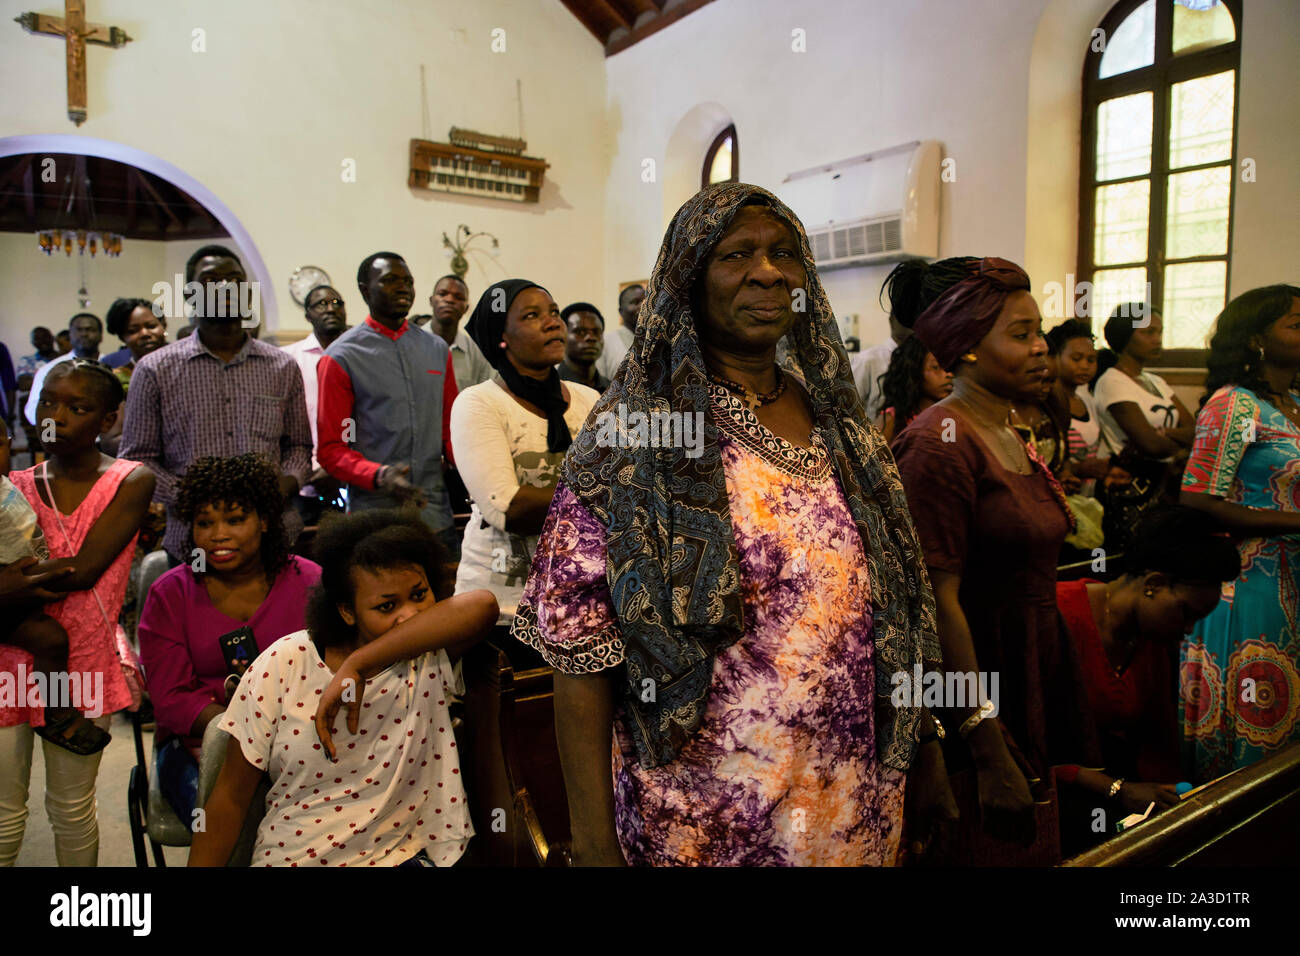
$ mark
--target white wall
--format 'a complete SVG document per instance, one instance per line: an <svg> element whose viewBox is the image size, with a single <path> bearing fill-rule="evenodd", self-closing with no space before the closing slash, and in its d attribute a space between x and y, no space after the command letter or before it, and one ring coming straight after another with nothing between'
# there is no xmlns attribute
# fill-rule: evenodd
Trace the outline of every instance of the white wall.
<svg viewBox="0 0 1300 956"><path fill-rule="evenodd" d="M440 235L462 221L500 236L501 257L472 256L468 279L475 296L494 279L518 274L546 284L561 302L587 298L613 314L619 282L649 275L669 216L698 186L697 169L710 139L729 120L738 125L741 178L779 192L789 171L916 139L938 138L956 164L957 179L942 188L940 254L1000 254L1026 265L1037 291L1075 271L1080 75L1088 38L1111 0L807 0L718 0L612 58L557 0L380 0L362 7L344 0L231 0L221 5L115 0L90 16L125 28L136 40L121 50L89 49L89 120L76 131L65 118L62 45L12 28L0 32L0 89L24 91L0 101L0 135L72 132L127 144L169 161L214 192L245 226L275 279L282 331L306 328L284 285L293 269L308 262L326 268L346 298L354 321L364 313L352 276L366 253L389 247L409 257L421 312L435 278L448 270ZM1239 130L1240 154L1256 159L1258 182L1237 187L1231 292L1297 276L1300 119L1298 0L1250 0L1245 13ZM452 123L497 133L516 132L515 77L523 78L528 151L552 162L540 205L526 206L415 191L406 187L408 140L422 134L419 64L427 65L431 135L440 140ZM828 272L822 277L838 316L860 314L864 346L888 332L877 297L887 266ZM30 282L25 268L0 263L0 338L9 343L32 322L11 319L14 282ZM0 0L0 24L28 8L31 0ZM343 159L357 161L358 182L340 181ZM491 31L506 29L506 53L491 53ZM791 51L791 30L805 30L807 53ZM207 53L191 52L195 28L206 29ZM42 310L46 295L33 293L20 310ZM656 161L656 181L642 181L645 159Z"/></svg>
<svg viewBox="0 0 1300 956"><path fill-rule="evenodd" d="M417 281L415 311L425 311L435 278L449 271L440 236L462 222L495 233L501 241L500 259L472 255L468 280L474 295L499 278L520 274L544 284L561 300L597 297L602 287L603 204L608 162L600 140L604 107L604 58L601 46L558 1L379 0L364 5L348 0L227 0L220 4L123 0L91 6L89 19L123 27L135 40L120 50L92 46L88 52L89 119L77 129L66 118L63 44L55 38L29 36L9 21L32 6L30 0L0 0L0 90L0 135L72 133L128 144L173 164L215 193L244 225L275 279L281 329L306 329L305 319L287 295L287 279L296 267L308 263L325 268L344 295L353 320L365 316L354 278L359 261L371 252L389 248L406 256ZM450 125L517 135L516 77L522 79L527 152L551 162L539 205L523 205L407 188L409 139L422 136L420 64L426 65L431 139L444 140ZM491 52L492 29L505 29L506 52ZM356 160L357 182L340 179L344 159ZM192 51L194 29L206 30L206 53Z"/></svg>
<svg viewBox="0 0 1300 956"><path fill-rule="evenodd" d="M1256 287L1283 282L1300 284L1300 262L1296 261L1300 244L1300 80L1296 71L1300 58L1300 2L1296 0L1250 0L1245 4L1238 123L1238 156L1256 160L1256 182L1242 182L1239 169L1234 205L1233 257L1230 268L1229 293L1232 297Z"/></svg>
<svg viewBox="0 0 1300 956"><path fill-rule="evenodd" d="M1024 264L1038 291L1076 271L1081 75L1090 35L1115 0L908 0L837 0L796 4L773 0L718 0L683 21L608 60L607 90L614 148L607 196L606 299L620 280L650 272L668 218L698 185L698 168L711 138L730 120L738 127L741 179L781 193L781 180L791 171L916 139L937 138L956 165L957 179L942 188L940 256L997 254ZM1297 276L1294 250L1300 247L1300 220L1294 215L1300 191L1300 89L1293 66L1300 57L1297 0L1250 0L1244 13L1239 155L1257 158L1258 182L1237 187L1230 294ZM822 277L837 316L859 313L864 346L889 334L877 296L888 265L825 273ZM641 181L642 162L653 157L663 175L654 184ZM805 30L807 53L791 52L791 30ZM694 179L681 172L690 166L682 151L694 158Z"/></svg>
<svg viewBox="0 0 1300 956"><path fill-rule="evenodd" d="M101 250L95 257L84 256L86 287L91 300L87 308L80 308L77 292L81 285L80 257L75 247L71 258L61 252L48 256L38 247L35 236L0 232L0 338L15 359L31 352L30 329L41 324L56 332L67 328L69 318L77 312L89 311L103 318L112 301L119 297L154 298L151 291L156 281L171 281L175 272L183 273L186 260L200 245L218 241L231 246L230 240L202 240L179 242L124 240L122 256L114 259L106 258ZM106 334L101 350L106 353L119 349L120 341ZM169 339L174 335L174 324L169 330Z"/></svg>
<svg viewBox="0 0 1300 956"><path fill-rule="evenodd" d="M724 123L696 135L694 183L670 175L651 185L641 181L642 159L653 158L671 171L679 162L664 150L683 119L700 103L718 103L737 124L741 179L781 193L781 180L792 171L913 140L938 139L956 163L957 181L944 185L941 202L941 255L984 253L1020 258L1024 250L1026 80L1024 67L1044 0L982 0L963 4L944 0L834 0L796 4L775 0L719 0L608 60L607 91L615 141L607 200L606 284L650 272L668 215L698 187L698 170L709 141ZM860 314L864 344L882 340L889 332L877 295L888 266L829 272L822 276L836 314ZM807 53L792 53L792 29L804 29ZM648 224L641 230L619 230L628 221Z"/></svg>

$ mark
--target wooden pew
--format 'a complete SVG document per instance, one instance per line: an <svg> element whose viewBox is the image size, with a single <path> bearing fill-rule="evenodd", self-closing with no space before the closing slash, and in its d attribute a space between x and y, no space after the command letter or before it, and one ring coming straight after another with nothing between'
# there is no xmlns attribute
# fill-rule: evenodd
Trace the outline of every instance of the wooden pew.
<svg viewBox="0 0 1300 956"><path fill-rule="evenodd" d="M1254 764L1227 775L1155 817L1062 864L1069 867L1130 866L1293 866L1300 855L1300 741Z"/></svg>
<svg viewBox="0 0 1300 956"><path fill-rule="evenodd" d="M567 803L555 737L552 670L544 667L516 671L505 653L486 641L464 657L465 722L461 731L462 764L476 835L467 854L466 865L503 866L564 866L568 864L569 823Z"/></svg>

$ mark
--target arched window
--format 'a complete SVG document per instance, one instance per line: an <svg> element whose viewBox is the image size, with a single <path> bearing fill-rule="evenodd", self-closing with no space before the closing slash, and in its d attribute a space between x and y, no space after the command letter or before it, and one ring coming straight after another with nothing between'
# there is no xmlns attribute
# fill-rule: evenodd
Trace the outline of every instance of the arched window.
<svg viewBox="0 0 1300 956"><path fill-rule="evenodd" d="M702 188L714 183L727 182L739 182L739 161L735 125L730 125L716 136L706 153L702 169Z"/></svg>
<svg viewBox="0 0 1300 956"><path fill-rule="evenodd" d="M1114 306L1149 296L1153 308L1163 316L1165 352L1163 365L1201 364L1201 356L1183 350L1203 350L1214 319L1225 303L1230 259L1235 158L1235 137L1242 6L1240 0L1120 0L1093 33L1084 72L1080 199L1079 278L1091 280L1093 325L1098 334Z"/></svg>

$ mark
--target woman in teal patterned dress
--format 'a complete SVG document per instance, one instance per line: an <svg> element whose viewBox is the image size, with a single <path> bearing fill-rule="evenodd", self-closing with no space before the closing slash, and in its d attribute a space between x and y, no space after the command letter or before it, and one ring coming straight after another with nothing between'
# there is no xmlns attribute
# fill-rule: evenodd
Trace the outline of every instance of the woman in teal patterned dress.
<svg viewBox="0 0 1300 956"><path fill-rule="evenodd" d="M1240 578L1224 585L1219 607L1190 630L1180 657L1181 705L1185 753L1192 777L1198 784L1252 763L1300 737L1300 395L1292 388L1300 366L1300 287L1277 285L1250 291L1231 301L1218 318L1209 356L1206 397L1197 420L1195 441L1182 483L1182 502L1214 514L1237 541L1243 564Z"/></svg>

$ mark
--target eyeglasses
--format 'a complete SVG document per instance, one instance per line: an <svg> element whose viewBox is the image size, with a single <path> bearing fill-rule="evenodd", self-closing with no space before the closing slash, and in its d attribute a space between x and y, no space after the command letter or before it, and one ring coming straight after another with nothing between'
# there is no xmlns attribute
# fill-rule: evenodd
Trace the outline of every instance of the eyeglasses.
<svg viewBox="0 0 1300 956"><path fill-rule="evenodd" d="M343 307L343 301L339 298L319 300L307 306L311 310L321 310L328 306Z"/></svg>

